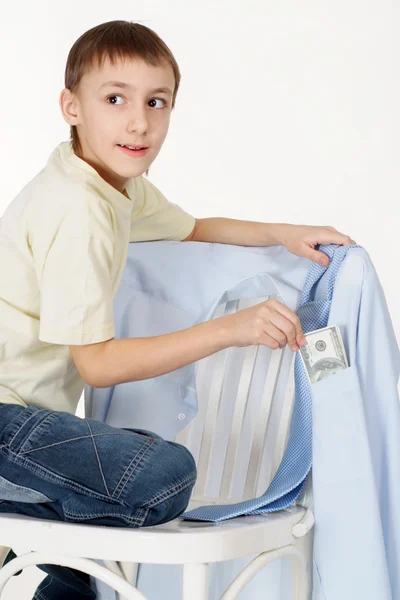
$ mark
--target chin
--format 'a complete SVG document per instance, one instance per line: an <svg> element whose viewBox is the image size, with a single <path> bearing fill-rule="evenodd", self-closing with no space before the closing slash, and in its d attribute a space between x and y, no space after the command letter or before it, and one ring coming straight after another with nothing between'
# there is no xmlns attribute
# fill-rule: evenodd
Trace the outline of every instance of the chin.
<svg viewBox="0 0 400 600"><path fill-rule="evenodd" d="M129 179L133 177L137 177L143 175L149 167L145 166L147 167L140 167L142 168L137 167L136 169L131 169L128 171L119 174L123 177Z"/></svg>
<svg viewBox="0 0 400 600"><path fill-rule="evenodd" d="M125 168L122 168L121 165L117 165L112 169L119 177L128 179L130 178L139 176L146 172L148 168L147 164L143 165L136 164L138 165L125 166Z"/></svg>

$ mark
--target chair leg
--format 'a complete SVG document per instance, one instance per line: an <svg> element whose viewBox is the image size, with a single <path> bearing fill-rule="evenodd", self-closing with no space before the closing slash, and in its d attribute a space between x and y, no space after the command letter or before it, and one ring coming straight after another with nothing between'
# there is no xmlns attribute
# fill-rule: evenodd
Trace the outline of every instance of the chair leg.
<svg viewBox="0 0 400 600"><path fill-rule="evenodd" d="M208 600L208 564L183 564L183 587L182 600Z"/></svg>
<svg viewBox="0 0 400 600"><path fill-rule="evenodd" d="M7 582L16 572L26 567L41 564L53 564L67 567L79 570L99 579L113 588L129 600L146 600L146 597L117 574L102 566L90 559L50 553L51 552L31 552L25 555L21 555L7 563L5 566L0 569L0 598Z"/></svg>
<svg viewBox="0 0 400 600"><path fill-rule="evenodd" d="M304 589L305 566L306 562L302 553L294 544L290 545L270 551L265 551L258 555L246 565L231 583L225 591L220 600L236 600L240 593L255 576L270 563L276 560L284 557L288 557L292 558L294 565L293 564L294 577L298 577L293 587L297 595L300 589L302 594ZM294 600L304 599L304 596L294 595Z"/></svg>
<svg viewBox="0 0 400 600"><path fill-rule="evenodd" d="M122 562L117 563L120 572L124 579L130 583L133 587L137 588L138 563ZM116 600L127 600L125 597L117 593L116 596Z"/></svg>
<svg viewBox="0 0 400 600"><path fill-rule="evenodd" d="M311 600L312 594L312 581L313 563L312 559L313 539L314 530L311 530L303 537L296 540L292 545L300 552L301 560L298 555L293 557L293 600Z"/></svg>

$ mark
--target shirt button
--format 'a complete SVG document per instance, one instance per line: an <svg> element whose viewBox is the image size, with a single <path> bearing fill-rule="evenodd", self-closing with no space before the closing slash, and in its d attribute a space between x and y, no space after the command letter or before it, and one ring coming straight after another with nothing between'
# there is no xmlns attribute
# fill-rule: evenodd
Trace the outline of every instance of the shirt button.
<svg viewBox="0 0 400 600"><path fill-rule="evenodd" d="M180 420L184 420L185 418L185 414L183 413L179 413L178 415L178 419Z"/></svg>

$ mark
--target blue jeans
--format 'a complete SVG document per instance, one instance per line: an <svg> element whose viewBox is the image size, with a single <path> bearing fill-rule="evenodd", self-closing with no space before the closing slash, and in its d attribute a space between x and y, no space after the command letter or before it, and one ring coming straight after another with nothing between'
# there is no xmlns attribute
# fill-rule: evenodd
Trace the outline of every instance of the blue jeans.
<svg viewBox="0 0 400 600"><path fill-rule="evenodd" d="M0 513L14 513L52 520L118 527L144 527L163 523L178 517L187 507L196 478L196 465L191 453L182 445L165 440L156 434L146 430L113 427L105 423L89 418L83 419L66 412L41 409L34 405L27 407L0 403ZM70 568L52 565L37 566L49 575L41 582L32 600L87 600L97 597L89 585L89 576Z"/></svg>

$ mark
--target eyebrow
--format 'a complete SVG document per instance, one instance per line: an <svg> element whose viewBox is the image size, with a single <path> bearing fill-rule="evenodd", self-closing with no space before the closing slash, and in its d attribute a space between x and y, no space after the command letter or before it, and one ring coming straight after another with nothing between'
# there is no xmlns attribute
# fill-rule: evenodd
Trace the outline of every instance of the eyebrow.
<svg viewBox="0 0 400 600"><path fill-rule="evenodd" d="M134 87L129 84L125 82L112 80L104 83L100 86L99 90L100 90L106 87L118 87L124 89L124 88L129 89L134 89ZM172 92L169 88L165 87L160 87L149 91L151 94L158 93L164 93L168 94L172 96Z"/></svg>

